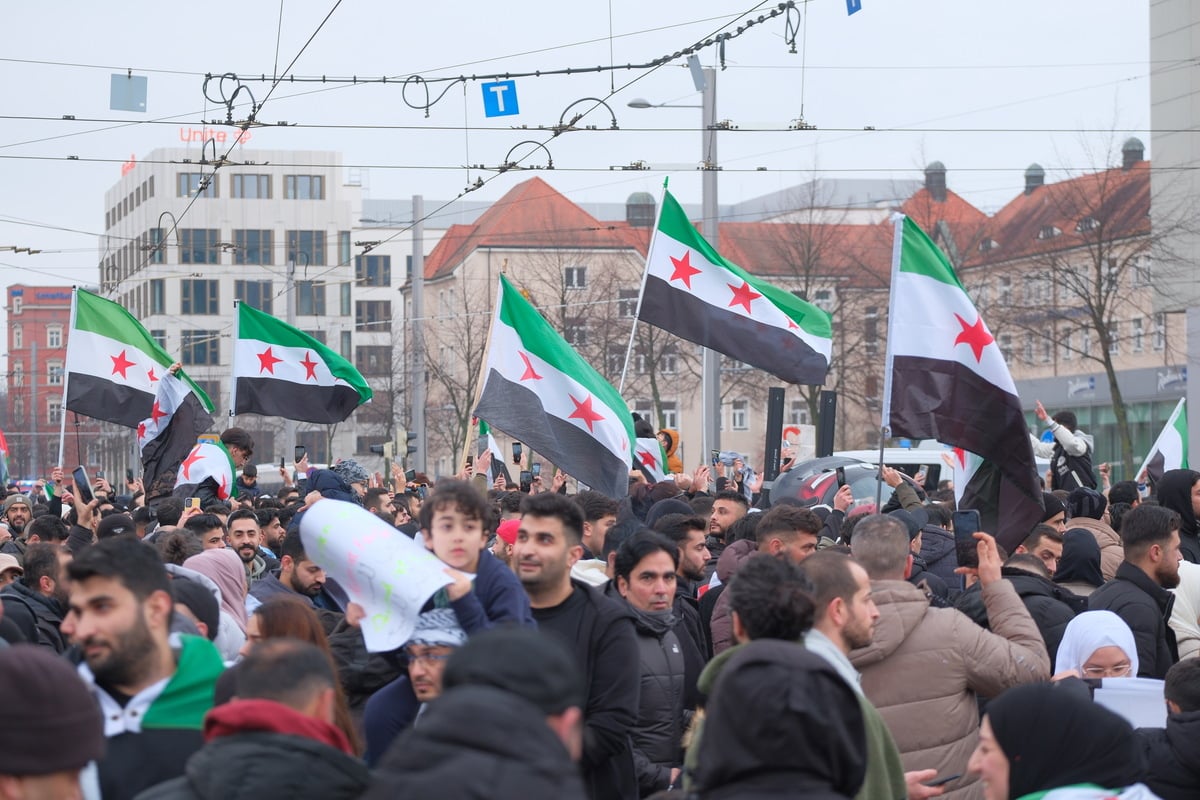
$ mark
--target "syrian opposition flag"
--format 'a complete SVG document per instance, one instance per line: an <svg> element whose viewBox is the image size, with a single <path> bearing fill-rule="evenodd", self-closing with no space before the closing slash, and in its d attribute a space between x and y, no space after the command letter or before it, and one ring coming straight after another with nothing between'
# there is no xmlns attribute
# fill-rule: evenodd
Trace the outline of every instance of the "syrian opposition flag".
<svg viewBox="0 0 1200 800"><path fill-rule="evenodd" d="M314 338L244 303L238 303L238 327L233 360L234 386L230 404L234 414L251 413L313 423L336 423L344 420L360 405L369 401L374 393L365 379L351 363Z"/></svg>
<svg viewBox="0 0 1200 800"><path fill-rule="evenodd" d="M67 387L66 408L77 413L132 428L151 415L157 384L175 360L163 349L128 311L119 304L77 288L67 344ZM211 412L214 406L205 392L181 370L180 378L197 397L206 412Z"/></svg>
<svg viewBox="0 0 1200 800"><path fill-rule="evenodd" d="M652 482L657 482L667 480L669 476L666 460L666 455L661 444L655 436L650 438L638 438L635 443L634 466L644 471Z"/></svg>
<svg viewBox="0 0 1200 800"><path fill-rule="evenodd" d="M696 230L671 194L664 191L661 217L648 251L647 270L638 318L673 334L770 373L793 384L823 385L832 353L830 314L785 290L777 288L722 257Z"/></svg>
<svg viewBox="0 0 1200 800"><path fill-rule="evenodd" d="M174 490L174 496L184 498L196 496L195 488L207 479L211 478L216 487L215 491L218 498L226 501L237 495L236 486L234 478L235 470L233 459L224 445L219 440L214 442L206 441L195 443L180 464Z"/></svg>
<svg viewBox="0 0 1200 800"><path fill-rule="evenodd" d="M213 419L188 385L168 371L160 379L149 417L139 423L137 429L138 441L144 473L143 482L148 497L169 494L177 476L176 469L193 448L198 436L211 428Z"/></svg>
<svg viewBox="0 0 1200 800"><path fill-rule="evenodd" d="M0 431L0 486L7 486L9 474L8 466L9 462L9 448L3 431Z"/></svg>
<svg viewBox="0 0 1200 800"><path fill-rule="evenodd" d="M1185 398L1181 398L1155 442L1145 460L1136 475L1140 481L1142 473L1146 473L1152 482L1158 482L1166 471L1177 469L1189 469L1188 452L1188 425Z"/></svg>
<svg viewBox="0 0 1200 800"><path fill-rule="evenodd" d="M495 428L521 441L566 472L593 489L614 498L626 496L634 435L631 414L618 392L568 344L503 275L491 334L483 388L474 414Z"/></svg>
<svg viewBox="0 0 1200 800"><path fill-rule="evenodd" d="M978 509L985 529L1011 553L1041 520L1043 509L1033 453L1017 390L998 346L945 256L911 219L896 215L885 374L883 420L892 436L933 439L980 456L986 464L977 469L964 487L964 506Z"/></svg>

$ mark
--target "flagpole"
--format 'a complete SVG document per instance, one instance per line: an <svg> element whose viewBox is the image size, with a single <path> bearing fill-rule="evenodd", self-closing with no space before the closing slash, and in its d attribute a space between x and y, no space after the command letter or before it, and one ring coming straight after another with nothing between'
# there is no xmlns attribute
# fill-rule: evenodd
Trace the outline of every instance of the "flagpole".
<svg viewBox="0 0 1200 800"><path fill-rule="evenodd" d="M1169 416L1158 436L1152 444L1140 468L1134 475L1135 482L1147 469L1150 461L1158 450L1157 446L1163 435L1167 431L1174 425L1176 420L1185 404L1187 398L1180 398L1180 399L1173 411Z"/></svg>
<svg viewBox="0 0 1200 800"><path fill-rule="evenodd" d="M503 299L503 272L497 282L497 297L494 309L494 314L485 345L475 396L472 405L472 410L477 407L486 381L488 364L493 333L500 316ZM469 430L468 435L464 437L464 448L459 460L460 464L465 463L466 457L470 454L471 444L471 438ZM489 430L491 426L489 421Z"/></svg>
<svg viewBox="0 0 1200 800"><path fill-rule="evenodd" d="M900 267L904 233L903 228L905 215L897 213L893 215L894 237L892 259L891 280L889 288L888 323L885 350L884 380L880 430L879 453L880 478L877 482L876 493L876 511L880 511L882 495L882 469L884 465L884 451L887 438L890 432L890 423L893 369L893 338L891 328L892 322L895 316L896 289Z"/></svg>
<svg viewBox="0 0 1200 800"><path fill-rule="evenodd" d="M56 466L64 467L65 434L68 390L70 370L70 356L66 360L67 365L63 371L63 391L60 409L60 433L59 446ZM77 297L78 287L73 285L71 303L70 320L68 329L69 333L76 331ZM83 461L83 454L79 453L79 459ZM68 349L73 341L68 339Z"/></svg>
<svg viewBox="0 0 1200 800"><path fill-rule="evenodd" d="M665 199L669 177L664 177L661 197L656 216L655 222L648 245L647 254L635 309L631 331L619 382L618 393L623 394L628 365L635 339L636 329L639 319L640 307L648 277L648 273L663 209L663 199Z"/></svg>
<svg viewBox="0 0 1200 800"><path fill-rule="evenodd" d="M237 378L237 374L238 347L240 340L240 312L239 301L234 299L234 338L233 342L234 350L231 361L231 385L228 417L234 416L234 409L236 408Z"/></svg>

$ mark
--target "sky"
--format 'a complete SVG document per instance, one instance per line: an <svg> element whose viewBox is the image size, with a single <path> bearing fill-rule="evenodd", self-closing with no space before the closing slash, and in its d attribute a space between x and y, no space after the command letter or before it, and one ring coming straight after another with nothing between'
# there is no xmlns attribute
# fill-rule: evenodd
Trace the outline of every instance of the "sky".
<svg viewBox="0 0 1200 800"><path fill-rule="evenodd" d="M450 86L428 112L406 106L399 78L543 71L648 62L767 14L776 4L740 0L552 2L537 0L416 4L325 0L215 0L193 5L126 0L119 3L21 3L5 8L5 48L0 57L0 283L95 284L105 191L120 178L120 162L160 147L180 147L179 130L225 115L202 95L203 74L390 77L387 84L246 83L263 106L249 147L339 150L373 199L425 195L427 209L481 179L486 183L466 198L493 201L531 174L463 168L467 165L497 166L508 159L545 166L545 153L521 141L545 142L556 170L536 173L576 202L621 202L633 191L658 193L665 175L683 203L700 203L699 108L632 109L629 100L697 106L700 102L682 58L656 69L517 78L520 115L485 119L480 82L430 84L433 96ZM768 19L725 43L724 69L717 72L717 115L738 129L719 134L720 202L734 203L822 177L920 178L923 165L937 159L947 166L949 187L992 213L1022 191L1024 168L1038 161L1050 180L1119 163L1120 143L1133 134L1150 146L1147 0L1016 0L987 4L957 0L862 0L862 11L848 16L844 0L814 0L801 6L795 54L785 42L785 18ZM129 70L149 79L146 113L109 110L109 75ZM511 129L555 125L568 110L595 109L579 124L599 127L551 138L546 131ZM698 53L704 66L721 66L716 46ZM648 171L611 170L637 160L652 166ZM38 256L4 252L4 247L36 247ZM801 118L815 130L789 130Z"/></svg>

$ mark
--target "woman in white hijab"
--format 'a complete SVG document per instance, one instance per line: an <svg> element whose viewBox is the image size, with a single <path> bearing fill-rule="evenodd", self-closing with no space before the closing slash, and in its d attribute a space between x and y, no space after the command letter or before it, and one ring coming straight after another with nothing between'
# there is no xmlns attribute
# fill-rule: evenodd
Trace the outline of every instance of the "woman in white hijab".
<svg viewBox="0 0 1200 800"><path fill-rule="evenodd" d="M1116 614L1110 611L1087 611L1076 616L1067 626L1057 653L1054 680L1070 676L1090 679L1132 677L1137 675L1138 665L1137 649L1133 633L1126 623Z"/></svg>

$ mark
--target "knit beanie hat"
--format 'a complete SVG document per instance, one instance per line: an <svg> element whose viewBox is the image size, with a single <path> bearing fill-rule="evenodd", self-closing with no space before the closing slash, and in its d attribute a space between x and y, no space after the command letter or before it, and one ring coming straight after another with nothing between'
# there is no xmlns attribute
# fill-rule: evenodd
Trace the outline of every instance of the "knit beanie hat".
<svg viewBox="0 0 1200 800"><path fill-rule="evenodd" d="M352 459L344 459L330 467L331 471L348 484L357 483L368 483L370 479L369 473L356 461Z"/></svg>
<svg viewBox="0 0 1200 800"><path fill-rule="evenodd" d="M32 505L28 497L22 494L12 494L3 502L3 510L5 514L14 506L19 504L28 507L32 512Z"/></svg>
<svg viewBox="0 0 1200 800"><path fill-rule="evenodd" d="M497 529L497 536L509 545L515 544L520 525L520 519L510 519L500 523Z"/></svg>
<svg viewBox="0 0 1200 800"><path fill-rule="evenodd" d="M22 644L0 650L0 707L6 710L5 724L0 727L0 775L42 775L81 769L90 762L102 759L105 745L103 723L98 706L86 686L67 661L41 646Z"/></svg>
<svg viewBox="0 0 1200 800"><path fill-rule="evenodd" d="M1044 522L1064 512L1066 508L1060 499L1052 493L1043 492L1042 495L1045 512L1041 521Z"/></svg>
<svg viewBox="0 0 1200 800"><path fill-rule="evenodd" d="M1107 499L1100 493L1093 489L1085 487L1080 487L1072 491L1068 498L1067 506L1069 518L1085 517L1097 520L1101 519L1108 503Z"/></svg>

